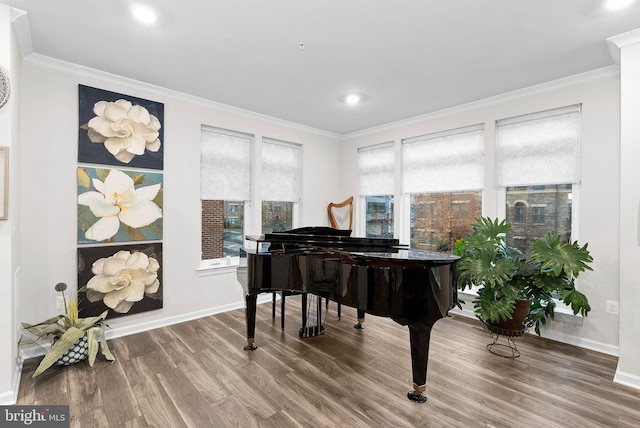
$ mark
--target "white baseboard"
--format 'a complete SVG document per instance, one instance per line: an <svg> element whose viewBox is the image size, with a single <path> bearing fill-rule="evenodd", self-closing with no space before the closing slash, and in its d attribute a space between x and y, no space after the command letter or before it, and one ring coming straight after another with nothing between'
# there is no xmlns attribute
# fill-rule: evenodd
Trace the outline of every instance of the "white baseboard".
<svg viewBox="0 0 640 428"><path fill-rule="evenodd" d="M233 304L216 307L194 312L182 314L175 316L158 319L126 326L118 326L111 328L107 331L107 339L112 339L122 337L147 331L167 326L189 321L229 311L245 307L243 302L239 302ZM259 297L258 302L262 303Z"/></svg>
<svg viewBox="0 0 640 428"><path fill-rule="evenodd" d="M640 389L640 376L634 375L627 373L621 372L617 370L614 377L614 382L631 387L636 389Z"/></svg>
<svg viewBox="0 0 640 428"><path fill-rule="evenodd" d="M546 329L542 330L541 326L541 337L580 347L602 353L614 356L619 356L619 350L618 346L606 344L604 343L578 337L557 332L557 331Z"/></svg>
<svg viewBox="0 0 640 428"><path fill-rule="evenodd" d="M14 383L11 391L7 391L0 394L0 405L12 405L16 404L18 395L18 391L21 379L22 368L22 364L23 360L19 359L18 363L15 368L13 377Z"/></svg>

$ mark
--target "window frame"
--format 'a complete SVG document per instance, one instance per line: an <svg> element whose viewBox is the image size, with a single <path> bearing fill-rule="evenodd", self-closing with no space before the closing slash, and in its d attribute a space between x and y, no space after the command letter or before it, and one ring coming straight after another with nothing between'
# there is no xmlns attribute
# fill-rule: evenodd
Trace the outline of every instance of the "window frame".
<svg viewBox="0 0 640 428"><path fill-rule="evenodd" d="M250 172L248 192L249 200L243 200L243 217L244 221L242 227L243 233L246 237L248 230L248 226L252 224L252 202L255 197L253 186L255 171L255 163L254 159L255 155L256 137L254 134L218 127L201 124L201 132L210 132L218 134L247 139L249 143L249 154L250 158L248 167ZM202 236L202 213L199 224L200 226L200 259L196 272L198 276L205 276L225 273L233 271L238 267L240 260L240 256L227 256L209 259L202 259L202 247L203 243ZM237 199L208 199L233 202L240 201ZM201 188L200 195L200 199L201 207L203 201ZM200 146L202 146L203 141L201 136ZM200 160L202 166L202 157ZM199 179L202 180L202 174Z"/></svg>
<svg viewBox="0 0 640 428"><path fill-rule="evenodd" d="M392 218L392 238L396 233L397 213L398 201L395 194L396 166L399 161L396 151L396 146L394 141L388 141L386 142L360 147L357 149L358 155L357 163L358 179L358 204L356 204L356 212L355 219L360 221L354 221L354 227L360 235L367 236L368 220L367 221L368 211L367 197L387 197L391 198L392 210L391 214ZM392 159L391 168L387 168L386 162L385 165L376 164L377 168L371 168L372 165L368 165L363 169L362 158L380 151L393 155L390 158ZM372 186L378 190L381 189L373 183L381 181L380 180L386 181L387 188L382 192L378 193L371 190Z"/></svg>
<svg viewBox="0 0 640 428"><path fill-rule="evenodd" d="M496 131L494 135L494 142L496 150L495 155L496 171L499 167L498 142L498 132L499 124L503 123L507 125L515 123L520 123L548 118L550 119L559 115L577 113L577 131L574 164L570 166L574 169L575 178L564 182L556 182L553 180L544 180L534 183L526 183L518 182L509 184L496 182L496 200L497 208L496 213L499 218L506 219L506 208L507 202L506 191L506 187L524 186L525 184L530 186L545 185L561 185L572 184L571 233L571 241L579 240L579 232L578 228L580 212L579 213L580 202L581 172L580 168L582 120L582 105L580 104L566 106L533 112L509 118L495 119L494 124Z"/></svg>
<svg viewBox="0 0 640 428"><path fill-rule="evenodd" d="M474 136L482 138L481 150L482 154L482 159L481 166L478 172L483 178L481 179L467 179L467 183L474 183L475 187L458 187L457 182L454 186L450 183L443 188L439 186L434 189L428 189L416 191L408 191L407 186L405 173L404 169L401 174L402 200L402 233L401 238L403 242L408 244L412 242L411 210L412 194L426 194L461 193L480 192L482 200L481 213L484 213L485 188L486 182L486 166L487 162L486 157L486 150L487 140L485 123L478 123L471 125L459 127L403 139L401 142L401 152L399 161L402 163L405 156L404 149L406 145L426 143L439 139L455 138L457 136L464 136L470 134ZM465 143L473 147L473 143L466 139ZM458 166L465 164L461 162Z"/></svg>
<svg viewBox="0 0 640 428"><path fill-rule="evenodd" d="M394 236L396 218L396 205L395 196L392 194L387 194L383 195L363 195L359 198L362 204L364 237L375 237L373 236L369 236L368 231L368 225L369 227L368 218L369 213L368 208L368 198L391 198L388 202L391 206L391 236L386 238L393 238ZM387 213L386 209L383 211L377 211L374 213Z"/></svg>
<svg viewBox="0 0 640 428"><path fill-rule="evenodd" d="M298 228L300 221L300 208L302 196L303 176L303 161L304 157L303 146L302 144L263 136L261 139L261 158L260 156L261 171L263 171L264 166L263 162L264 160L263 156L265 145L268 144L278 145L291 148L297 149L298 165L299 176L297 178L297 182L299 183L296 200L280 200L266 199L265 195L262 193L260 200L255 202L260 204L260 217L258 223L258 228L261 234L264 233L262 228L263 226L262 210L265 202L288 202L292 203L292 228Z"/></svg>

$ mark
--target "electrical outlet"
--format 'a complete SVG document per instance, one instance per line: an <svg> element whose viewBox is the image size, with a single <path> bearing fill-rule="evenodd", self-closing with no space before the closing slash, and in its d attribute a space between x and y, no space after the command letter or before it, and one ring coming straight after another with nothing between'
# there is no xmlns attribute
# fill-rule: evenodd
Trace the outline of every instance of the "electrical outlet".
<svg viewBox="0 0 640 428"><path fill-rule="evenodd" d="M63 311L65 309L64 304L64 300L62 296L57 296L56 299L56 309L59 310Z"/></svg>
<svg viewBox="0 0 640 428"><path fill-rule="evenodd" d="M606 306L605 311L606 313L615 314L615 315L619 314L619 302L617 301L606 301Z"/></svg>

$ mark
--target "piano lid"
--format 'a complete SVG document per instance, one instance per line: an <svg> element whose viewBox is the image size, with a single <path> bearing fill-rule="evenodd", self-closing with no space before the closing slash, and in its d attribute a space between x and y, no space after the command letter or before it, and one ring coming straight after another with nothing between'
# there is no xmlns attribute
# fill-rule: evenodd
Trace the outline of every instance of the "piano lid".
<svg viewBox="0 0 640 428"><path fill-rule="evenodd" d="M354 257L361 257L371 260L385 260L389 262L415 262L422 263L427 262L438 265L452 263L460 258L451 254L409 248L409 245L401 245L398 239L389 238L350 237L351 230L334 229L329 227L305 227L288 231L268 233L260 236L246 236L247 240L255 242L259 245L266 243L270 244L268 252L292 252L322 250L330 250L338 252L344 252Z"/></svg>
<svg viewBox="0 0 640 428"><path fill-rule="evenodd" d="M358 247L367 248L394 248L392 247L409 248L405 245L400 245L398 239L384 238L370 238L354 237L338 235L323 235L305 234L283 233L269 233L259 236L246 236L247 240L259 243L284 244L294 244L298 246L340 249L353 248L357 249Z"/></svg>
<svg viewBox="0 0 640 428"><path fill-rule="evenodd" d="M389 248L394 247L407 248L407 246L401 246L398 239L384 238L370 238L350 237L351 230L337 229L324 226L315 226L311 227L304 227L285 231L268 233L263 235L257 236L246 235L246 239L257 243L288 244L297 246L340 249L361 247L364 248Z"/></svg>
<svg viewBox="0 0 640 428"><path fill-rule="evenodd" d="M422 263L427 262L433 265L439 265L450 264L460 259L460 257L452 254L432 251L407 248L399 248L396 250L391 252L369 251L357 252L359 251L350 251L349 254L353 257L361 257L370 260L378 259L387 262L391 261L406 262L415 262Z"/></svg>

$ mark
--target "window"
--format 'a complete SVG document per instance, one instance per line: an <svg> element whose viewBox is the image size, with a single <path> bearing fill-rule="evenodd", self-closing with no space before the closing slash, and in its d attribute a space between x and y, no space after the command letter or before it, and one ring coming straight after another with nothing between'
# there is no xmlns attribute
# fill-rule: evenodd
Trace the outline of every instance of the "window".
<svg viewBox="0 0 640 428"><path fill-rule="evenodd" d="M544 224L545 222L545 207L543 206L535 206L537 207L532 207L532 219L533 223L538 224Z"/></svg>
<svg viewBox="0 0 640 428"><path fill-rule="evenodd" d="M463 192L414 193L410 195L410 246L414 248L433 251L450 251L456 240L470 233L476 218L480 217L482 213L482 192L478 191Z"/></svg>
<svg viewBox="0 0 640 428"><path fill-rule="evenodd" d="M293 229L293 202L271 201L262 201L262 233L266 233L290 230Z"/></svg>
<svg viewBox="0 0 640 428"><path fill-rule="evenodd" d="M264 138L262 148L262 200L262 233L266 233L293 229L295 222L295 211L300 200L301 166L301 145L272 139Z"/></svg>
<svg viewBox="0 0 640 428"><path fill-rule="evenodd" d="M387 195L383 196L369 196L365 197L366 209L366 238L393 238L393 233L394 221L393 217L394 211L393 209L394 199L393 195Z"/></svg>
<svg viewBox="0 0 640 428"><path fill-rule="evenodd" d="M244 211L245 202L250 200L251 162L251 148L252 136L227 130L203 126L201 132L201 181L202 225L201 260L212 260L238 256L243 243L245 218Z"/></svg>
<svg viewBox="0 0 640 428"><path fill-rule="evenodd" d="M556 233L568 240L571 240L573 197L573 185L544 185L542 186L506 187L507 208L506 219L512 225L512 230L508 239L509 244L515 246L526 254L532 239L543 238L550 232ZM531 211L528 216L524 214L527 209Z"/></svg>
<svg viewBox="0 0 640 428"><path fill-rule="evenodd" d="M568 240L572 239L573 202L578 189L579 173L580 105L502 120L496 122L497 173L498 185L505 189L506 220L512 224L512 230L507 239L509 243L527 253L531 240L543 237L549 232L558 233Z"/></svg>
<svg viewBox="0 0 640 428"><path fill-rule="evenodd" d="M358 161L359 175L359 195L364 199L365 211L365 236L373 238L392 238L394 229L394 156L395 152L393 142L384 144L360 148Z"/></svg>
<svg viewBox="0 0 640 428"><path fill-rule="evenodd" d="M525 222L526 212L526 206L524 202L519 201L514 204L513 208L513 212L511 218L511 223L521 223ZM508 219L510 214L507 214ZM514 189L513 187L509 189ZM513 190L510 191L513 192Z"/></svg>
<svg viewBox="0 0 640 428"><path fill-rule="evenodd" d="M484 130L482 125L478 125L404 140L402 146L402 156L403 172L402 180L403 194L407 195L409 202L409 241L412 248L436 251L449 251L456 240L470 233L476 218L482 216L482 190L484 183Z"/></svg>

